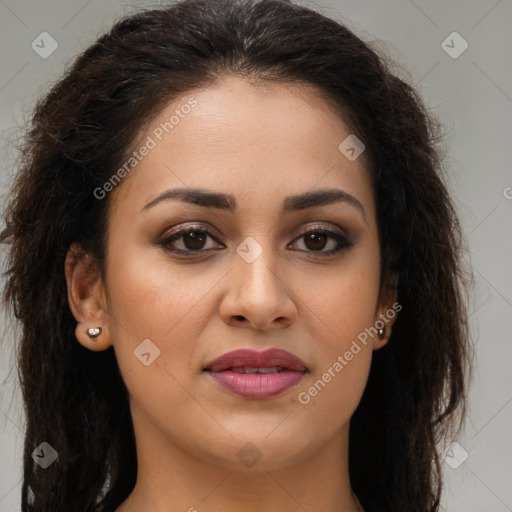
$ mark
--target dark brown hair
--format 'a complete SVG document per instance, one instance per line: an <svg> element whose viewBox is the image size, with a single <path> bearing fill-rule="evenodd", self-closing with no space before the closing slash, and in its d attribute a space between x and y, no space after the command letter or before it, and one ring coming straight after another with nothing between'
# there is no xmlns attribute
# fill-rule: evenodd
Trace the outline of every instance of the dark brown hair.
<svg viewBox="0 0 512 512"><path fill-rule="evenodd" d="M416 91L392 71L388 60L343 25L312 10L281 0L187 0L162 9L143 11L122 20L77 58L62 78L38 104L22 148L18 173L13 187L2 240L10 244L6 267L5 300L22 326L18 364L27 421L21 508L25 512L105 512L115 510L127 497L135 484L137 468L134 435L126 390L112 347L102 353L89 352L74 339L75 321L68 306L64 268L65 255L73 242L94 255L101 269L104 255L108 199L98 200L93 193L117 171L140 132L173 98L232 74L261 83L310 83L344 113L352 130L364 143L375 190L383 275L398 275L398 301L402 307L388 345L374 353L368 384L351 422L349 465L352 488L368 512L438 512L442 486L439 445L448 433L462 427L472 355L466 316L466 274L462 261L463 239L457 215L444 182L439 146L439 128ZM30 453L45 440L60 454L58 460L45 471L34 462Z"/></svg>

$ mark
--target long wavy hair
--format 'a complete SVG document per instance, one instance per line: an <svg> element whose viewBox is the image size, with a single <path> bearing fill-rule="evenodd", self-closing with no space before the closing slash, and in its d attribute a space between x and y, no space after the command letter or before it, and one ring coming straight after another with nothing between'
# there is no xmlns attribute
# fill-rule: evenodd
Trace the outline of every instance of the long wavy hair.
<svg viewBox="0 0 512 512"><path fill-rule="evenodd" d="M38 102L22 142L18 169L5 215L6 227L0 238L9 245L6 260L4 302L21 326L17 363L27 423L24 443L22 512L108 512L116 509L128 496L136 483L137 459L128 396L112 347L103 352L89 352L74 339L75 322L68 304L63 262L73 242L94 256L103 272L109 199L98 200L94 194L124 162L142 130L175 97L230 75L261 83L304 83L316 86L319 94L337 108L352 131L367 145L365 153L375 192L383 275L398 275L397 298L402 307L387 345L374 353L368 383L351 421L349 444L349 469L352 488L368 512L438 512L442 488L442 448L462 430L474 352L467 322L469 272L464 264L465 239L449 191L443 165L441 128L415 89L395 72L389 58L372 44L363 41L344 25L312 9L282 0L186 0L160 9L140 11L119 21L73 62L47 95ZM58 460L45 470L33 461L32 452L45 440L58 452Z"/></svg>

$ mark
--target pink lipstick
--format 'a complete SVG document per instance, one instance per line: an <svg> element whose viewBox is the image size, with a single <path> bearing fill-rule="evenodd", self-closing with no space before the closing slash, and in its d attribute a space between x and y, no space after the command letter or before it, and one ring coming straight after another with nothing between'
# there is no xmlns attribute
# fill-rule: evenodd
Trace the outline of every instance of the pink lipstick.
<svg viewBox="0 0 512 512"><path fill-rule="evenodd" d="M279 349L268 349L261 352L245 349L241 349L224 354L210 363L204 370L209 373L217 384L231 392L244 397L255 399L263 399L278 395L297 385L305 375L307 368L302 360L290 353Z"/></svg>

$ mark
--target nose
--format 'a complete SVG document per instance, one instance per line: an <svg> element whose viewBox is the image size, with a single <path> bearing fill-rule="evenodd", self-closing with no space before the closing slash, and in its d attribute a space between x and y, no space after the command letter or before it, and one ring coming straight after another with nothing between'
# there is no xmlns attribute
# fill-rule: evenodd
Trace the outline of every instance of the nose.
<svg viewBox="0 0 512 512"><path fill-rule="evenodd" d="M248 327L258 330L265 331L281 329L292 324L297 314L291 283L286 282L282 272L276 271L275 259L271 254L271 249L265 249L255 261L249 263L237 254L234 261L234 267L229 274L229 281L228 288L220 305L220 314L225 323L231 326Z"/></svg>

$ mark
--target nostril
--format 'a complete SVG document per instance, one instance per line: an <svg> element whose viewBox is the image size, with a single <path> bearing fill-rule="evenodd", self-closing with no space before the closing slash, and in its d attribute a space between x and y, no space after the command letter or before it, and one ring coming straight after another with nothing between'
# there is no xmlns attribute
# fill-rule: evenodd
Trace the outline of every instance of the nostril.
<svg viewBox="0 0 512 512"><path fill-rule="evenodd" d="M238 320L243 320L241 321L245 320L245 317L240 315L238 315L234 317Z"/></svg>

